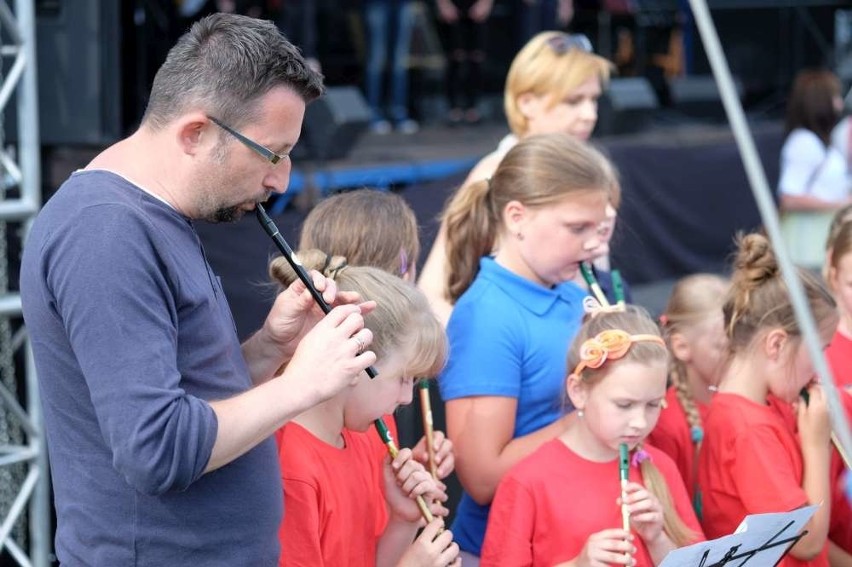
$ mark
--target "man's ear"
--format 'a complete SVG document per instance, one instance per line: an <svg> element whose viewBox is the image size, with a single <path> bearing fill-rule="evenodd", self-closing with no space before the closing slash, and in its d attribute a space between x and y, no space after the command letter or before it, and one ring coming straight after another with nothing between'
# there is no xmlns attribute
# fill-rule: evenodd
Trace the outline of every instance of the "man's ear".
<svg viewBox="0 0 852 567"><path fill-rule="evenodd" d="M202 113L193 112L182 117L173 125L178 145L185 154L190 155L196 155L203 145L208 144L212 146L211 141L216 135L213 131L213 123Z"/></svg>

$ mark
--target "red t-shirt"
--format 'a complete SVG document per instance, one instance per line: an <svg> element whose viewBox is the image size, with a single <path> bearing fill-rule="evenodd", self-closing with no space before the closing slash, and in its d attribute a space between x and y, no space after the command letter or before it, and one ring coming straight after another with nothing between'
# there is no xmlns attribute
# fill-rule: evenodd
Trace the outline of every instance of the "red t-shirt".
<svg viewBox="0 0 852 567"><path fill-rule="evenodd" d="M834 380L838 387L847 387L852 386L852 340L838 331L836 331L829 346L824 352L831 369Z"/></svg>
<svg viewBox="0 0 852 567"><path fill-rule="evenodd" d="M832 453L831 473L833 497L829 538L837 545L846 551L852 554L852 508L844 491L845 473L845 466L836 449ZM852 421L852 395L849 390L852 386L852 339L837 331L825 353L835 381L840 391L840 396L846 411L847 419Z"/></svg>
<svg viewBox="0 0 852 567"><path fill-rule="evenodd" d="M706 536L713 539L731 534L748 514L790 511L808 504L808 498L802 486L803 474L803 463L798 441L790 428L789 421L775 405L761 405L736 394L717 393L710 402L705 425L705 438L699 458L699 483L703 496L703 515L702 522ZM783 567L828 567L826 546L818 557L808 562L797 560L788 554L779 565Z"/></svg>
<svg viewBox="0 0 852 567"><path fill-rule="evenodd" d="M845 472L846 468L837 450L833 448L830 462L831 506L829 539L846 551L852 553L852 509L845 491ZM780 414L790 431L797 436L797 417L792 405L772 396L767 399L771 408ZM847 416L852 420L852 394L840 388L840 399L845 408Z"/></svg>
<svg viewBox="0 0 852 567"><path fill-rule="evenodd" d="M846 475L851 475L835 447L832 452L831 470L832 496L832 504L829 534L829 539L848 553L852 553L852 506L845 490L845 483L849 477L851 483L852 478ZM845 389L839 389L840 399L845 410L847 420L852 424L852 392Z"/></svg>
<svg viewBox="0 0 852 567"><path fill-rule="evenodd" d="M666 393L666 408L661 411L657 424L652 432L648 437L648 443L666 453L675 463L682 477L690 498L694 498L695 486L697 482L695 455L695 445L692 440L690 426L687 420L686 413L677 396L676 389L673 385ZM707 405L695 402L700 416L702 427L706 416Z"/></svg>
<svg viewBox="0 0 852 567"><path fill-rule="evenodd" d="M281 549L280 566L375 566L377 540L386 527L388 515L383 493L382 461L379 457L378 436L372 431L361 433L342 430L345 446L341 449L323 442L297 423L291 421L276 433L284 492L285 512L279 535Z"/></svg>
<svg viewBox="0 0 852 567"><path fill-rule="evenodd" d="M621 509L616 503L620 495L618 460L601 463L584 460L557 438L546 443L535 452L512 468L500 482L492 503L480 563L481 567L498 566L549 566L574 559L582 550L589 536L602 530L621 527ZM704 539L679 473L669 457L648 445L646 449L667 482L678 514L697 535L696 542ZM637 551L635 558L639 567L651 567L653 563L638 534L635 540ZM629 479L643 485L639 468L631 466Z"/></svg>

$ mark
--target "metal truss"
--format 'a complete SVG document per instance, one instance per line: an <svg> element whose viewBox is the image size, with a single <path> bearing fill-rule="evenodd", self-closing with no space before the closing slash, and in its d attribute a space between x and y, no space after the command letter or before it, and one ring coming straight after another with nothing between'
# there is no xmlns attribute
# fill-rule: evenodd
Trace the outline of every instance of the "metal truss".
<svg viewBox="0 0 852 567"><path fill-rule="evenodd" d="M35 17L33 0L15 0L13 7L4 0L0 0L0 57L2 61L2 76L0 80L0 116L4 116L12 100L16 106L15 143L7 143L7 128L0 128L0 512L0 548L22 566L48 566L50 561L51 538L47 458L32 351L22 323L20 295L12 290L18 288L16 283L10 287L10 238L24 237L41 203L40 158L35 46Z"/></svg>

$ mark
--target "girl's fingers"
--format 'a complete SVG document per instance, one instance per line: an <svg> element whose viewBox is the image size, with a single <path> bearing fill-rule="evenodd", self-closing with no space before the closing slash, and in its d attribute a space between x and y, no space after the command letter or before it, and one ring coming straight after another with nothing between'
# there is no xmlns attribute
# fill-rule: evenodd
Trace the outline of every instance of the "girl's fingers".
<svg viewBox="0 0 852 567"><path fill-rule="evenodd" d="M647 512L639 514L631 514L630 520L632 523L636 523L640 524L645 523L649 524L661 521L662 518L660 516L657 512Z"/></svg>
<svg viewBox="0 0 852 567"><path fill-rule="evenodd" d="M622 555L627 554L632 554L636 552L636 547L630 541L626 541L622 539L617 539L613 540L602 540L597 548L604 551Z"/></svg>
<svg viewBox="0 0 852 567"><path fill-rule="evenodd" d="M433 539L436 544L442 549L445 549L453 543L453 533L449 530L442 530L444 531L439 531ZM443 526L443 520L436 520L431 523L439 523L439 528Z"/></svg>
<svg viewBox="0 0 852 567"><path fill-rule="evenodd" d="M421 496L434 490L434 484L429 474L424 471L417 471L407 478L401 487L402 491L410 496Z"/></svg>
<svg viewBox="0 0 852 567"><path fill-rule="evenodd" d="M634 560L632 556L626 553L620 553L602 549L592 550L588 557L593 561L595 565L634 565Z"/></svg>
<svg viewBox="0 0 852 567"><path fill-rule="evenodd" d="M460 550L457 544L451 541L449 545L446 546L439 556L439 565L446 565L450 566L461 565L461 561L459 557ZM451 535L450 532L445 532L447 533Z"/></svg>
<svg viewBox="0 0 852 567"><path fill-rule="evenodd" d="M446 518L449 514L449 510L445 507L439 503L433 502L429 507L430 511L435 517Z"/></svg>
<svg viewBox="0 0 852 567"><path fill-rule="evenodd" d="M629 503L627 507L631 515L644 512L655 511L660 510L656 502L649 499L645 499L637 502Z"/></svg>
<svg viewBox="0 0 852 567"><path fill-rule="evenodd" d="M634 536L628 531L618 528L614 528L597 532L588 538L591 540L614 540L625 541L623 540L632 541Z"/></svg>
<svg viewBox="0 0 852 567"><path fill-rule="evenodd" d="M412 458L412 454L411 450L407 448L403 448L398 452L397 456L393 459L392 464L393 470L397 471Z"/></svg>
<svg viewBox="0 0 852 567"><path fill-rule="evenodd" d="M421 533L420 538L424 538L430 542L442 536L441 530L444 524L442 520L438 519L434 519L426 525Z"/></svg>

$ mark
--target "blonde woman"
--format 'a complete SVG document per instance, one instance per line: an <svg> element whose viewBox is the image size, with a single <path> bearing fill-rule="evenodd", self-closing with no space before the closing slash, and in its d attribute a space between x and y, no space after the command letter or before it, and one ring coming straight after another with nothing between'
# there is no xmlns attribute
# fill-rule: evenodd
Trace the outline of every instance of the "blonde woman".
<svg viewBox="0 0 852 567"><path fill-rule="evenodd" d="M482 158L471 171L464 183L452 200L464 200L472 183L490 178L507 152L521 140L536 134L563 133L584 141L589 138L597 122L597 106L604 84L608 81L611 65L607 60L591 52L591 45L586 37L558 32L543 32L532 38L515 57L507 75L504 97L504 108L511 133L502 140L495 151ZM439 320L446 324L453 306L447 290L446 219L444 219L417 284L428 297Z"/></svg>

